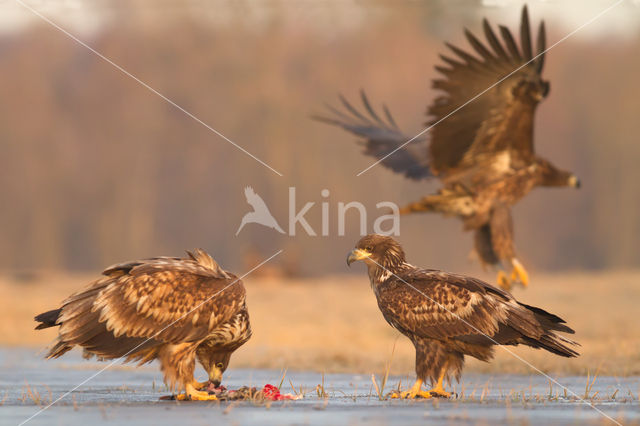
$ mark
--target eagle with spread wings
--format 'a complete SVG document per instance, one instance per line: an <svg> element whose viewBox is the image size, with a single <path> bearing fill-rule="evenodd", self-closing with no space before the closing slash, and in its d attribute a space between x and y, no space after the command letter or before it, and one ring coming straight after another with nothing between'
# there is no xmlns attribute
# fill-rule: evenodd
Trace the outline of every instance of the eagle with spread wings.
<svg viewBox="0 0 640 426"><path fill-rule="evenodd" d="M383 114L376 113L363 91L360 96L366 113L360 112L341 95L344 112L329 106L331 116L314 116L314 118L340 127L363 138L364 153L377 158L382 165L415 181L438 177L443 184L441 190L401 209L401 213L436 212L461 218L465 229L474 231L474 248L482 263L499 267L498 284L508 289L513 281L528 284L528 274L515 255L511 207L536 186L579 187L580 183L574 174L560 169L535 153L533 141L534 116L537 106L549 93L549 82L541 78L545 56L545 27L542 21L537 34L535 53L532 44L527 6L522 9L519 46L507 26L500 26L500 38L485 18L483 22L485 44L467 29L465 35L475 55L447 43L454 56L439 55L444 63L435 67L442 77L433 80L433 87L441 92L429 107L427 129L413 138L401 132L387 107L383 106ZM505 272L506 268L512 269L509 277ZM424 135L428 130L430 139Z"/></svg>
<svg viewBox="0 0 640 426"><path fill-rule="evenodd" d="M212 257L202 250L187 253L189 258L159 257L113 265L102 272L104 276L62 302L62 307L37 315L38 329L59 326L59 334L47 357L56 359L76 346L82 347L84 356L88 358L94 356L101 360L122 358L128 361L138 361L140 365L158 359L166 383L172 389L185 390L177 399L210 400L217 397L199 390L207 384L194 380L195 360L203 366L213 386L219 386L232 354L251 337L251 330L245 298L246 294L242 281L234 275L222 269Z"/></svg>
<svg viewBox="0 0 640 426"><path fill-rule="evenodd" d="M561 318L542 309L521 303L507 292L475 278L431 269L422 269L407 263L401 245L391 237L373 234L362 238L347 257L347 264L362 260L367 266L371 286L375 294L378 305L386 321L412 341L416 351L416 382L410 390L399 395L405 398L443 396L451 396L444 388L444 379L451 380L451 375L459 379L466 355L484 361L492 359L495 345L522 345L544 349L554 354L565 357L575 357L579 355L571 346L579 345L557 333L575 333ZM422 391L422 383L429 379L435 387L428 391Z"/></svg>

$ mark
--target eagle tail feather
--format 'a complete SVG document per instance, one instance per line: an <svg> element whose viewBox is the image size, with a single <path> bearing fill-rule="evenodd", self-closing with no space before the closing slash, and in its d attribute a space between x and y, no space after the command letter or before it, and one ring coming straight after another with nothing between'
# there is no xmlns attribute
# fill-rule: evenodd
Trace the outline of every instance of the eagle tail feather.
<svg viewBox="0 0 640 426"><path fill-rule="evenodd" d="M526 340L528 345L537 348L541 348L557 355L569 358L577 357L579 353L566 345L579 345L578 343L562 337L554 333L548 333L538 339L528 338Z"/></svg>
<svg viewBox="0 0 640 426"><path fill-rule="evenodd" d="M548 330L564 332L570 334L575 334L575 331L565 324L567 323L561 318L540 308L533 306L528 305L518 302L521 306L534 313L535 317L544 329Z"/></svg>
<svg viewBox="0 0 640 426"><path fill-rule="evenodd" d="M62 310L63 309L59 308L42 313L36 316L34 320L40 323L35 328L36 330L43 329L60 325L57 321L59 317Z"/></svg>
<svg viewBox="0 0 640 426"><path fill-rule="evenodd" d="M563 319L540 308L520 303L518 304L527 310L517 315L519 328L523 335L523 340L526 345L536 348L541 348L560 356L572 358L580 354L569 346L579 346L579 343L566 338L559 334L559 332L574 334L574 330L567 326ZM534 316L525 315L521 315L525 312L529 312Z"/></svg>
<svg viewBox="0 0 640 426"><path fill-rule="evenodd" d="M55 346L52 347L46 357L48 359L57 358L61 356L73 348L73 345L69 345L67 342L63 341L58 341Z"/></svg>

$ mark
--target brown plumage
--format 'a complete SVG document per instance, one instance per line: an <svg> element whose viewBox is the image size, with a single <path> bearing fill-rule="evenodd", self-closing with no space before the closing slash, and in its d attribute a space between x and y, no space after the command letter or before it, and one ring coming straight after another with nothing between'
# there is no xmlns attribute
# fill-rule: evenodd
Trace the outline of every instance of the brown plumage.
<svg viewBox="0 0 640 426"><path fill-rule="evenodd" d="M511 294L475 278L431 269L422 269L407 263L403 249L393 238L374 234L362 238L347 258L348 264L361 259L367 266L370 282L380 309L386 321L412 341L416 350L416 367L417 381L413 388L402 396L411 397L418 395L429 397L434 393L443 396L448 396L443 387L443 378L460 377L465 354L486 362L493 358L494 345L524 345L545 350L564 357L574 357L579 354L571 347L578 344L563 337L557 332L574 333L561 318L538 308L518 302ZM421 383L429 379L436 386L432 391L421 392Z"/></svg>
<svg viewBox="0 0 640 426"><path fill-rule="evenodd" d="M86 357L96 356L100 360L125 357L126 361L137 361L142 364L158 359L167 384L173 389L184 389L186 399L211 399L207 393L196 390L203 385L195 381L193 374L196 358L207 372L214 385L219 385L232 353L250 338L251 332L243 283L234 275L223 270L210 255L198 248L186 258L160 257L118 264L104 270L103 275L83 290L72 295L63 302L61 307L36 316L35 320L41 323L35 329L59 326L59 336L46 357L57 358L76 346L82 347Z"/></svg>
<svg viewBox="0 0 640 426"><path fill-rule="evenodd" d="M485 18L483 25L485 44L465 28L465 35L475 55L447 43L455 57L440 55L445 65L435 67L443 77L433 80L433 87L442 92L428 108L430 141L423 135L406 144L412 138L401 132L385 106L383 119L373 108L363 91L361 97L367 114L361 113L340 95L346 113L330 107L334 116L314 118L343 128L363 138L364 153L378 158L383 165L414 180L426 179L436 176L443 182L443 188L437 193L402 208L401 213L437 212L462 218L466 229L475 231L476 251L484 264L510 266L514 268L513 278L527 284L526 273L515 257L511 224L510 207L537 186L579 186L579 181L572 173L560 170L534 153L533 124L536 106L549 93L549 83L542 78L545 44L545 27L541 22L537 35L535 57L526 5L522 12L519 47L508 28L500 26L500 39ZM507 287L510 282L503 273L498 281ZM499 212L500 218L492 217Z"/></svg>

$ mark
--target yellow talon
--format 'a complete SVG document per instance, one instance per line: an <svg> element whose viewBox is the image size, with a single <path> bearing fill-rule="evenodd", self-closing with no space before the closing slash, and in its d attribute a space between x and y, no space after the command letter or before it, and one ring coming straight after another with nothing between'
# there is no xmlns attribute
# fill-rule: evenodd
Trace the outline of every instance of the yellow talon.
<svg viewBox="0 0 640 426"><path fill-rule="evenodd" d="M513 269L511 275L512 281L518 281L525 287L527 287L529 283L529 277L527 272L523 266L515 257L512 261Z"/></svg>
<svg viewBox="0 0 640 426"><path fill-rule="evenodd" d="M450 395L449 393L445 392L442 394L434 390L426 391L421 390L416 392L408 391L402 392L399 394L394 394L391 398L412 399L419 397L425 399L436 397L449 397Z"/></svg>
<svg viewBox="0 0 640 426"><path fill-rule="evenodd" d="M177 400L208 401L219 400L215 395L211 395L207 392L197 390L194 386L194 382L186 385L185 393L177 395L176 398Z"/></svg>
<svg viewBox="0 0 640 426"><path fill-rule="evenodd" d="M392 395L392 398L412 399L416 397L426 398L425 399L437 397L443 397L447 398L451 397L451 393L445 391L443 385L444 377L446 369L444 367L443 371L436 385L433 389L425 391L421 391L422 381L418 378L410 390L402 392L398 394L397 393Z"/></svg>
<svg viewBox="0 0 640 426"><path fill-rule="evenodd" d="M192 383L193 387L197 390L200 390L207 387L209 384L209 382L200 382L194 379Z"/></svg>
<svg viewBox="0 0 640 426"><path fill-rule="evenodd" d="M441 397L448 398L452 396L452 394L448 392L441 388L440 389L436 388L435 388L425 392L429 393L432 397Z"/></svg>

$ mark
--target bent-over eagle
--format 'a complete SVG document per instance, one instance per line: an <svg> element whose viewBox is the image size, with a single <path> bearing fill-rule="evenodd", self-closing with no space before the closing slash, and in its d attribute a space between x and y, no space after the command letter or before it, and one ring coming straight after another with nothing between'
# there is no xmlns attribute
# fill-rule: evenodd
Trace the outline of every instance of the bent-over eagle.
<svg viewBox="0 0 640 426"><path fill-rule="evenodd" d="M391 237L372 234L361 239L347 257L347 264L361 260L367 265L370 283L376 297L378 305L386 321L412 341L416 351L416 382L410 390L402 393L402 397L412 397L451 396L443 387L443 379L451 380L451 374L458 380L462 369L465 354L483 361L489 361L493 356L493 345L524 345L545 350L564 357L575 357L579 354L568 346L578 344L563 337L556 332L574 333L561 318L539 308L520 303L507 292L475 278L431 269L422 269L406 263L403 248ZM422 383L429 379L435 387L427 392L421 391Z"/></svg>
<svg viewBox="0 0 640 426"><path fill-rule="evenodd" d="M545 27L542 21L538 31L535 58L531 38L527 6L522 11L519 47L508 28L500 26L501 41L485 18L483 25L485 44L465 28L465 35L476 55L472 55L457 47L447 43L456 58L440 55L444 65L434 67L443 77L433 80L433 87L442 92L428 109L430 143L424 135L414 139L401 132L386 106L382 118L372 107L363 91L361 95L366 114L360 112L340 95L345 113L329 106L332 117L314 116L319 120L338 126L363 138L364 153L378 158L382 165L413 180L427 179L437 176L444 185L438 193L424 198L401 209L401 213L432 211L460 217L466 230L475 231L475 250L483 265L493 265L499 267L498 284L509 289L512 279L528 285L528 275L515 255L510 208L536 186L564 186L579 187L579 180L572 173L561 170L534 153L533 134L534 113L538 104L549 93L549 82L542 78L545 50ZM502 271L506 266L512 270L511 279Z"/></svg>
<svg viewBox="0 0 640 426"><path fill-rule="evenodd" d="M76 346L82 347L85 358L96 356L100 360L123 358L127 361L138 361L140 365L158 358L166 385L173 389L186 390L178 399L207 400L217 398L198 390L206 384L194 380L195 359L203 366L214 386L219 386L233 352L250 338L251 332L243 283L234 275L223 270L209 254L200 249L188 253L189 258L160 257L118 264L105 269L102 277L63 301L61 307L36 316L35 320L41 323L35 329L59 326L59 336L46 358L57 358Z"/></svg>

